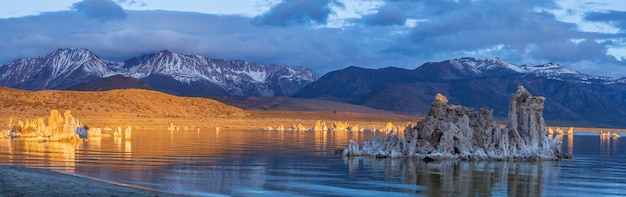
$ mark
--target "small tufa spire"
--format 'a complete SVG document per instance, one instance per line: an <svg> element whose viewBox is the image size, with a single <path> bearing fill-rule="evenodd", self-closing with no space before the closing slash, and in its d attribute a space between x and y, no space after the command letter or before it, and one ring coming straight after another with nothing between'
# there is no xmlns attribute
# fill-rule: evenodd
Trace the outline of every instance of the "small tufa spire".
<svg viewBox="0 0 626 197"><path fill-rule="evenodd" d="M443 95L441 93L437 93L435 97L435 101L437 102L448 103L448 99Z"/></svg>

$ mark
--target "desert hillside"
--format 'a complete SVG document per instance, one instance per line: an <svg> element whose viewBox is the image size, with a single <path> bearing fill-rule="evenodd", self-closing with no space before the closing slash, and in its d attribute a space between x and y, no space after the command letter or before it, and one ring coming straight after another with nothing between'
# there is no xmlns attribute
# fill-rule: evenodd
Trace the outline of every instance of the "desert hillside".
<svg viewBox="0 0 626 197"><path fill-rule="evenodd" d="M155 91L132 89L95 92L57 91L53 90L37 91L28 91L6 88L0 88L0 115L2 120L12 117L21 119L39 117L46 117L51 109L71 110L73 115L84 121L86 125L115 120L126 122L138 119L177 119L200 120L210 118L230 118L250 116L250 113L238 108L209 99L185 97L179 97ZM168 123L160 123L165 125Z"/></svg>
<svg viewBox="0 0 626 197"><path fill-rule="evenodd" d="M214 129L218 127L225 129L259 129L271 126L301 124L312 127L317 120L325 121L329 124L337 121L341 121L364 126L382 128L388 121L400 126L400 125L417 121L417 117L404 116L389 114L370 114L346 112L340 110L308 112L298 111L270 111L262 110L248 111L207 98L180 97L150 90L132 89L116 90L93 92L49 90L39 91L29 91L0 87L0 123L6 123L10 117L21 120L48 116L51 109L64 110L70 110L73 115L89 127L124 127L128 125L141 129L165 129L171 123L181 128L209 128Z"/></svg>

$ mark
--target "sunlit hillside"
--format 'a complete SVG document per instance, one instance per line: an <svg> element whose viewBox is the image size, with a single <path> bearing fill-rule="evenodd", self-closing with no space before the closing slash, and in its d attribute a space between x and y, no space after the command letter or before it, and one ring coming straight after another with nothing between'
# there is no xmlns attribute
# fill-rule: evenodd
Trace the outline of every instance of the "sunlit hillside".
<svg viewBox="0 0 626 197"><path fill-rule="evenodd" d="M64 91L53 90L37 91L28 91L1 87L0 92L0 123L6 123L10 117L19 120L33 119L39 117L48 117L51 109L56 109L61 111L68 110L85 125L92 127L123 127L130 126L141 129L165 129L171 123L182 129L211 128L219 127L223 129L259 129L271 126L301 124L312 128L317 120L325 121L329 124L336 121L346 122L372 128L383 128L388 121L403 127L407 122L417 122L417 117L388 114L369 114L340 111L328 111L299 112L295 111L270 111L262 110L248 111L207 98L181 97L150 90L131 89L94 92Z"/></svg>
<svg viewBox="0 0 626 197"><path fill-rule="evenodd" d="M136 119L176 119L199 120L210 118L230 118L250 116L250 113L238 108L224 104L214 100L201 98L179 97L155 91L132 89L97 92L53 91L49 90L43 91L28 91L6 88L0 88L0 113L3 119L10 117L23 119L23 118L46 117L51 109L71 110L73 114L87 124L97 124L103 121L113 121L117 120L126 122ZM157 124L167 125L166 122Z"/></svg>

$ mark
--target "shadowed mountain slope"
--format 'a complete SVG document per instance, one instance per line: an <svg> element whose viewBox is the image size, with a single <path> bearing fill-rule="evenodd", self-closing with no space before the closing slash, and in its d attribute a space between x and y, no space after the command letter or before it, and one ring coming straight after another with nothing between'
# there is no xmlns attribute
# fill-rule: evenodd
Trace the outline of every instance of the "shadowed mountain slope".
<svg viewBox="0 0 626 197"><path fill-rule="evenodd" d="M451 103L477 108L486 107L494 109L494 117L505 117L508 108L507 101L518 85L524 85L532 94L546 97L544 116L549 123L579 126L601 126L626 127L626 89L625 78L613 78L593 76L577 72L555 63L540 65L525 65L519 66L505 62L499 59L485 59L463 58L433 63L427 63L413 70L397 68L371 69L351 67L329 73L315 82L308 85L294 96L301 98L313 98L340 101L406 114L423 115L427 112L431 100L438 92L446 95Z"/></svg>

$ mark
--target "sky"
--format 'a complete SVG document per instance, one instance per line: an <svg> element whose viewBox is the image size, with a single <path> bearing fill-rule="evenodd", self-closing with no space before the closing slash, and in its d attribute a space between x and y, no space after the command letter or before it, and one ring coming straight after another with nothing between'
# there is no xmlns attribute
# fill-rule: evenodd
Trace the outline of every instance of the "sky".
<svg viewBox="0 0 626 197"><path fill-rule="evenodd" d="M182 54L196 54L214 58L236 59L257 62L261 64L279 64L310 67L320 75L353 65L368 68L395 67L413 69L425 63L464 57L487 58L497 57L515 64L542 64L554 62L587 74L615 77L626 77L626 1L604 0L227 0L53 0L2 0L0 8L0 65L19 58L36 57L60 48L87 48L105 60L122 61L130 58L167 49Z"/></svg>

